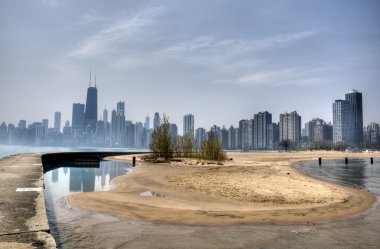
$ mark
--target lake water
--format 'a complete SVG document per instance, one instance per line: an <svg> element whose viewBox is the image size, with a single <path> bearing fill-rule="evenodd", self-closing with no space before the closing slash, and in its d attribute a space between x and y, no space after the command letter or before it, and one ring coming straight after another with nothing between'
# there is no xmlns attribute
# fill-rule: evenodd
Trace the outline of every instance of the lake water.
<svg viewBox="0 0 380 249"><path fill-rule="evenodd" d="M305 162L296 166L307 174L325 181L329 181L370 191L377 196L377 200L373 207L364 213L343 219L320 223L295 225L248 225L221 227L214 227L159 224L120 218L110 215L87 211L71 207L66 198L70 193L85 191L102 191L112 189L111 180L119 175L126 174L130 168L130 164L108 161L101 162L99 168L73 168L68 165L45 173L45 190L48 216L53 235L56 239L59 248L136 248L134 243L138 244L137 248L150 248L156 243L165 245L169 248L310 248L377 248L380 243L380 217L379 213L380 209L379 197L380 193L380 159L375 159L374 164L370 164L368 159L351 159L347 165L341 160L323 160L321 167L317 161ZM242 246L243 240L246 245Z"/></svg>
<svg viewBox="0 0 380 249"><path fill-rule="evenodd" d="M316 178L348 186L355 188L359 188L374 193L375 195L380 196L380 159L375 158L373 164L370 163L370 159L349 159L346 165L344 159L340 160L323 160L320 166L317 161L312 161L299 164L297 167L303 171L307 174Z"/></svg>
<svg viewBox="0 0 380 249"><path fill-rule="evenodd" d="M63 165L59 168L49 171L44 174L45 192L45 200L51 233L55 238L59 247L66 241L71 239L70 231L72 226L79 225L72 218L70 215L65 215L71 210L66 208L66 197L70 194L80 192L105 191L110 190L112 186L111 182L115 177L126 174L131 170L131 164L126 162L106 161L102 161L97 165L91 165L91 167L82 167L80 168L74 165Z"/></svg>
<svg viewBox="0 0 380 249"><path fill-rule="evenodd" d="M104 147L106 148L98 147L60 147L50 146L52 147L46 146L34 146L12 145L0 145L0 158L11 155L15 154L26 153L42 153L65 152L119 152L142 152L147 151L146 149L124 148L112 148Z"/></svg>

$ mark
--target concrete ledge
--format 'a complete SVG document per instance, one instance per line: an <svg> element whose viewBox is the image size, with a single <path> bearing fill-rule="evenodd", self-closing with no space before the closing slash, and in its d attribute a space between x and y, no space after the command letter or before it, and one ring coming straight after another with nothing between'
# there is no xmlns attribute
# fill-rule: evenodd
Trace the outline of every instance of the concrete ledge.
<svg viewBox="0 0 380 249"><path fill-rule="evenodd" d="M0 159L0 248L56 248L56 244L53 237L49 233L49 226L46 212L43 187L43 169L41 159L41 155L37 154L19 154ZM40 188L42 191L24 191L16 192L17 188Z"/></svg>

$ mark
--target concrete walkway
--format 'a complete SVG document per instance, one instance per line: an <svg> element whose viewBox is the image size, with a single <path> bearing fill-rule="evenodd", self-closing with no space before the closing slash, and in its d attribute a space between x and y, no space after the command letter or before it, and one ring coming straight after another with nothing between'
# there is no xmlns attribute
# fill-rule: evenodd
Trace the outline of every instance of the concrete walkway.
<svg viewBox="0 0 380 249"><path fill-rule="evenodd" d="M53 237L49 233L49 227L45 207L43 183L43 172L40 154L21 154L19 155L11 156L0 159L0 249L5 248L56 248L56 244Z"/></svg>

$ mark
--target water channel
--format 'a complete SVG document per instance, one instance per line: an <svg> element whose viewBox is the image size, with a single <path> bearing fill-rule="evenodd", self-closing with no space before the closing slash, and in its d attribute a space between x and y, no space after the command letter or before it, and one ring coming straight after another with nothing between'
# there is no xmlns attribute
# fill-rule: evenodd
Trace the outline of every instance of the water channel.
<svg viewBox="0 0 380 249"><path fill-rule="evenodd" d="M351 159L347 165L343 160L325 160L320 166L317 161L303 162L296 166L310 176L355 188L359 188L373 193L378 198L373 207L364 213L342 219L319 223L299 225L246 225L222 227L214 227L159 224L149 222L126 219L110 215L91 212L71 207L67 201L66 196L72 193L84 191L106 191L112 188L111 182L116 176L128 173L131 165L126 163L107 161L102 161L98 168L77 168L70 165L64 165L60 168L45 173L46 199L47 211L53 235L56 239L59 248L150 248L155 245L159 248L378 248L380 241L378 234L380 234L380 159L375 159L374 164L370 164L369 159Z"/></svg>
<svg viewBox="0 0 380 249"><path fill-rule="evenodd" d="M71 225L75 224L69 217L65 215L71 209L67 209L66 197L71 194L81 192L106 191L112 189L112 185L111 182L115 177L126 174L131 170L131 164L126 162L109 161L104 160L97 164L91 164L80 167L79 165L59 165L59 168L49 171L44 174L45 192L45 199L50 228L52 234L55 238L59 247L62 246L62 238L64 239L66 235L65 231L70 230Z"/></svg>

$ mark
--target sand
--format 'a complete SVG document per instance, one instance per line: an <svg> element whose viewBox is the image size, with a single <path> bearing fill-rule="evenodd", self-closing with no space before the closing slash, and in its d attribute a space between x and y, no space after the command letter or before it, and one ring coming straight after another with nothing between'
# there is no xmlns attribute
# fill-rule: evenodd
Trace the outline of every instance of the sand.
<svg viewBox="0 0 380 249"><path fill-rule="evenodd" d="M306 223L324 221L344 217L362 212L370 207L374 203L375 197L369 192L320 181L305 175L292 167L295 163L306 160L316 160L320 157L327 159L380 157L380 153L348 153L320 151L316 152L303 152L281 153L277 152L259 153L254 152L244 153L228 153L228 157L234 158L220 165L197 160L167 164L162 163L156 164L139 161L141 155L137 155L140 165L134 168L132 173L118 177L112 183L116 186L112 191L73 194L68 197L70 203L74 206L89 210L97 211L134 219L140 219L162 223L208 225L248 224L255 223ZM120 160L131 161L131 155L111 157L112 160Z"/></svg>

